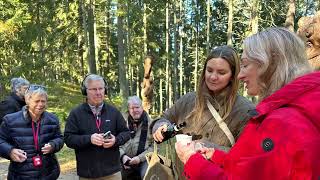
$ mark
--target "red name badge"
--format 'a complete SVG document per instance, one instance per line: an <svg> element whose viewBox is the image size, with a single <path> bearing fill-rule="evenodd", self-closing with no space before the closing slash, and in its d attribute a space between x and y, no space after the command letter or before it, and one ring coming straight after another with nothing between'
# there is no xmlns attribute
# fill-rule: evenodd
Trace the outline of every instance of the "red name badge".
<svg viewBox="0 0 320 180"><path fill-rule="evenodd" d="M40 156L39 155L35 155L37 156L32 157L32 159L34 167L38 167L42 166L42 161Z"/></svg>

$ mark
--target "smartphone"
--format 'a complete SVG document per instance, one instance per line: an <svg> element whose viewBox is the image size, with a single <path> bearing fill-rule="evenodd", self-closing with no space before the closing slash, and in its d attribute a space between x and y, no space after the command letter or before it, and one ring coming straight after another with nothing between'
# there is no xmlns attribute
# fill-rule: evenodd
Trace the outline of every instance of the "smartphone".
<svg viewBox="0 0 320 180"><path fill-rule="evenodd" d="M124 164L124 165L129 166L130 166L129 162L130 164L130 160L128 159Z"/></svg>
<svg viewBox="0 0 320 180"><path fill-rule="evenodd" d="M111 139L111 131L107 131L107 132L103 134L103 138L107 139Z"/></svg>

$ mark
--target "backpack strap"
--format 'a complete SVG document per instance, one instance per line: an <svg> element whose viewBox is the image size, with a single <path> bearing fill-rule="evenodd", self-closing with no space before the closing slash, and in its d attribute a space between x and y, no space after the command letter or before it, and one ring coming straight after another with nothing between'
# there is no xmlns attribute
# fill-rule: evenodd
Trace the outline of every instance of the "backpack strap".
<svg viewBox="0 0 320 180"><path fill-rule="evenodd" d="M231 132L227 125L223 120L221 117L212 105L208 99L207 101L207 105L211 113L221 129L222 129L225 134L228 138L232 146L235 144L235 140L234 137Z"/></svg>

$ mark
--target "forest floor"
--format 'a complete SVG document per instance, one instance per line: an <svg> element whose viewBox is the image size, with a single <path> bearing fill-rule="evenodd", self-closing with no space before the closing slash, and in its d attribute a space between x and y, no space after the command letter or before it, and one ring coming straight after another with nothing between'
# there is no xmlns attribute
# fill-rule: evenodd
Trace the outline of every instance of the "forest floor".
<svg viewBox="0 0 320 180"><path fill-rule="evenodd" d="M61 172L60 176L59 176L58 180L77 180L79 179L77 175L76 176L75 161L71 161L66 163L60 164ZM7 179L7 175L9 163L10 163L9 160L8 160L1 158L0 159L0 180L4 180Z"/></svg>

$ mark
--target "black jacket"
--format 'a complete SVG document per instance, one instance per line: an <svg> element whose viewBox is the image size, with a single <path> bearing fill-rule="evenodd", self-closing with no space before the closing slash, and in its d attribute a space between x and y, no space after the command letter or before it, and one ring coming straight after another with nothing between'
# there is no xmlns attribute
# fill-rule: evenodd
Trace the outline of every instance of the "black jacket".
<svg viewBox="0 0 320 180"><path fill-rule="evenodd" d="M40 152L36 151L34 144L32 129L32 122L25 107L21 111L7 115L3 118L4 120L0 128L0 156L10 160L10 151L14 148L23 149L27 154L27 160L21 163L11 161L9 166L8 179L11 180L15 180L26 179L31 180L35 179L48 180L53 180L58 178L60 173L59 165L54 153L60 150L63 146L63 140L59 125L59 121L57 117L51 113L47 112L44 112L41 117L39 135L39 143L40 149L45 145L43 144L49 143L54 147L54 151L49 154L44 155ZM33 165L31 158L38 154L42 157L42 167L36 169ZM36 126L36 122L34 125Z"/></svg>
<svg viewBox="0 0 320 180"><path fill-rule="evenodd" d="M25 101L18 96L14 93L11 93L4 101L0 102L0 125L3 117L8 114L20 111L22 108L22 107L26 105Z"/></svg>
<svg viewBox="0 0 320 180"><path fill-rule="evenodd" d="M110 131L117 138L114 146L110 148L105 148L91 144L91 135L95 133L99 133L95 122L95 118L88 104L84 103L72 110L68 116L64 134L65 138L65 142L68 147L75 149L77 164L77 173L80 177L89 178L96 178L110 175L119 171L120 171L120 161L119 146L123 144L130 139L130 134L122 115L116 108L105 103L101 111L101 134Z"/></svg>

